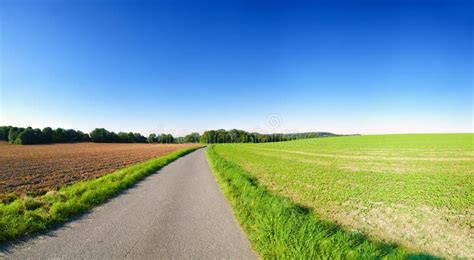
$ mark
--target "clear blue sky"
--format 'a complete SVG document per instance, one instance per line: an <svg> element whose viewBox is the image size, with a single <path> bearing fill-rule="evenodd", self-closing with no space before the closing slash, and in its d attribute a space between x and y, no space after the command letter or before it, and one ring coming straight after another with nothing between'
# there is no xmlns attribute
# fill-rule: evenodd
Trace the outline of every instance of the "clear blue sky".
<svg viewBox="0 0 474 260"><path fill-rule="evenodd" d="M330 131L338 133L459 132L473 132L473 44L474 12L473 1L382 1L126 1L88 0L78 1L4 0L0 2L1 54L0 124L40 127L46 126L71 128L89 131L97 127L104 127L114 131L167 132L179 135L195 130L200 131L219 128L267 132ZM273 116L277 117L278 125L266 123Z"/></svg>

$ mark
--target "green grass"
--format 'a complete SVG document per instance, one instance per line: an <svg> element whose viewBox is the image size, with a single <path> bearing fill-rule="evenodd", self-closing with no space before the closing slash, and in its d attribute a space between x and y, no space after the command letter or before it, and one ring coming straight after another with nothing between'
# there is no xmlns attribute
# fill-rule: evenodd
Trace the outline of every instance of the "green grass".
<svg viewBox="0 0 474 260"><path fill-rule="evenodd" d="M344 230L365 234L373 241L386 241L399 244L411 251L423 251L435 255L453 257L474 257L474 243L472 235L474 226L472 216L474 212L474 171L473 134L418 134L414 135L385 135L340 137L312 139L278 143L256 144L229 144L217 145L212 148L212 156L236 167L235 172L245 172L260 186L276 196L281 196L310 210L313 217L342 225ZM266 232L280 232L281 227L274 227ZM254 230L246 229L251 237ZM218 173L221 167L215 167Z"/></svg>
<svg viewBox="0 0 474 260"><path fill-rule="evenodd" d="M250 174L234 163L224 159L216 153L214 145L208 149L208 158L214 173L222 189L234 208L234 212L247 234L254 248L262 258L334 259L349 258L388 258L392 259L415 258L429 258L429 255L421 254L411 254L405 249L395 245L372 241L359 232L352 232L346 231L339 226L321 219L317 215L312 214L311 210L296 204L288 198L272 193L264 187Z"/></svg>
<svg viewBox="0 0 474 260"><path fill-rule="evenodd" d="M130 166L96 179L78 182L62 188L57 191L52 191L44 195L36 197L24 197L7 204L0 203L0 242L4 242L39 231L44 230L54 225L65 221L78 214L83 213L117 195L121 192L178 158L187 154L197 149L198 147L185 148L160 157Z"/></svg>

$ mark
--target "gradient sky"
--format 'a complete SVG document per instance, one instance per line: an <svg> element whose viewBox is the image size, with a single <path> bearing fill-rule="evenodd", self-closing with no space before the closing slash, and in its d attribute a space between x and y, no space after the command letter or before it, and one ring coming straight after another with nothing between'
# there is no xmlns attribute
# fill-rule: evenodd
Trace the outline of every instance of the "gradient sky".
<svg viewBox="0 0 474 260"><path fill-rule="evenodd" d="M127 1L85 0L81 1L1 0L0 5L0 88L0 125L73 128L88 132L97 127L104 127L112 131L167 132L177 135L217 128L233 128L263 132L329 131L339 133L473 132L473 44L474 12L473 1L382 1ZM275 118L278 124L268 123Z"/></svg>

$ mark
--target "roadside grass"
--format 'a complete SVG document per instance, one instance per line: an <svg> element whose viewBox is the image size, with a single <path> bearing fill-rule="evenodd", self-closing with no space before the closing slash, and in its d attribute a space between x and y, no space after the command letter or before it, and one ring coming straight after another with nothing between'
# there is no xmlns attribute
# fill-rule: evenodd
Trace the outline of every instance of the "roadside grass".
<svg viewBox="0 0 474 260"><path fill-rule="evenodd" d="M361 233L347 231L335 224L321 219L311 210L295 203L288 198L271 192L264 187L249 173L244 170L238 165L221 157L215 150L215 146L210 146L206 152L212 169L224 193L232 205L235 214L243 228L246 232L254 248L263 259L284 258L313 259L330 259L383 258L393 259L420 258L426 259L435 257L427 254L413 254L404 248L393 244L389 244L371 240Z"/></svg>
<svg viewBox="0 0 474 260"><path fill-rule="evenodd" d="M57 191L51 191L41 196L35 197L28 196L19 198L9 203L0 203L0 242L5 242L49 228L56 224L63 222L80 213L83 213L95 206L103 203L168 164L177 159L201 147L191 147L182 149L163 156L127 167L96 179L78 182L61 188Z"/></svg>

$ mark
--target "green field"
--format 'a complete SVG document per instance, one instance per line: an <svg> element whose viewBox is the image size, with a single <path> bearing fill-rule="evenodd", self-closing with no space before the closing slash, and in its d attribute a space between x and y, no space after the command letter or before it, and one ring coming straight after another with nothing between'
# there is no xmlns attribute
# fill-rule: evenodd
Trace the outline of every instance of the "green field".
<svg viewBox="0 0 474 260"><path fill-rule="evenodd" d="M215 173L231 201L238 217L258 251L265 256L272 256L271 247L265 247L265 242L256 242L257 232L260 240L264 239L265 235L274 236L276 232L285 232L285 225L266 229L267 234L262 233L258 219L249 220L245 213L244 203L238 203L238 184L232 185L235 174L226 175L226 169L236 167L233 171L241 171L249 174L250 178L255 178L255 183L271 193L308 208L315 218L339 224L347 234L357 233L366 234L371 241L397 244L411 252L424 252L437 256L452 256L474 257L474 218L474 167L473 134L413 134L411 135L383 135L338 137L311 139L287 142L259 144L223 144L212 146L208 153ZM300 243L299 239L309 238L296 235L285 242ZM380 255L391 254L382 250Z"/></svg>

